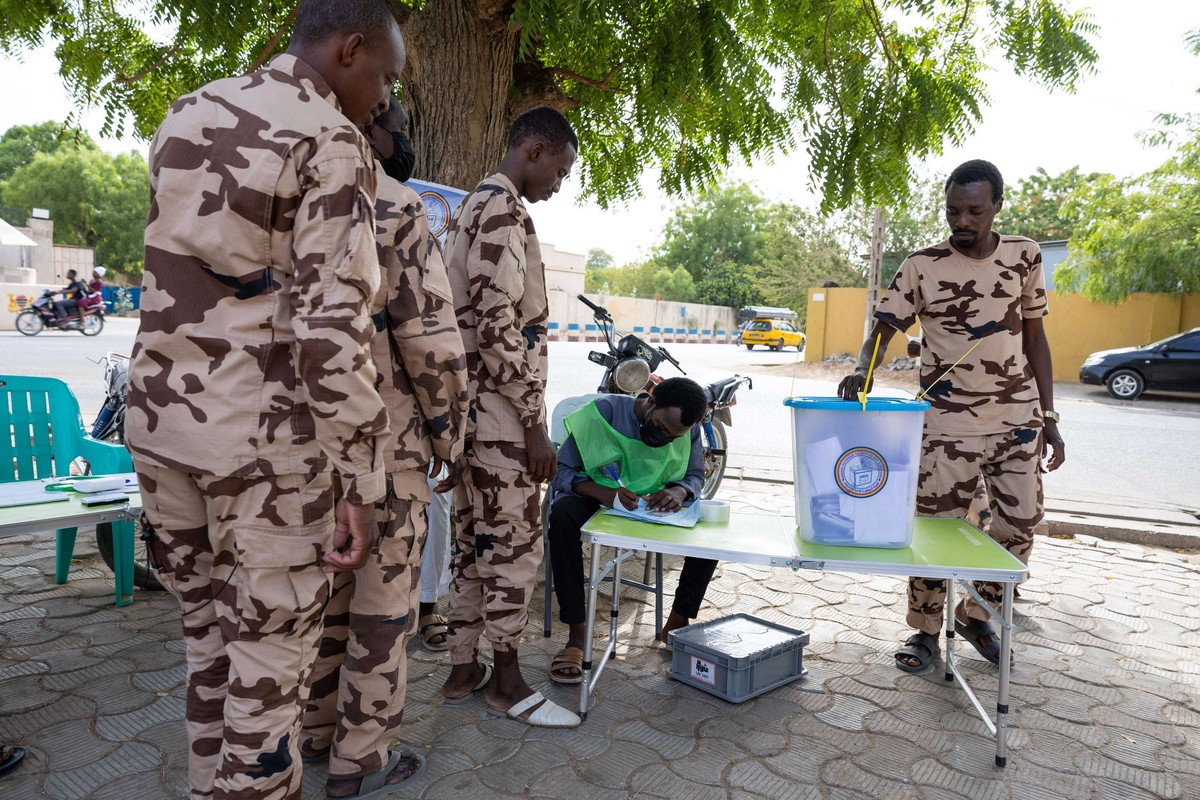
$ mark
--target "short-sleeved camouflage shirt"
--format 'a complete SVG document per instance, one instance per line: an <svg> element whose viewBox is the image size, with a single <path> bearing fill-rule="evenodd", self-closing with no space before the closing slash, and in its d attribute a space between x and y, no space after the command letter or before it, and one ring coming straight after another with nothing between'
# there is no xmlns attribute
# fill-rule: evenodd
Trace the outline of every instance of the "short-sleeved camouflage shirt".
<svg viewBox="0 0 1200 800"><path fill-rule="evenodd" d="M922 330L921 386L931 406L924 419L927 432L975 435L1001 433L1017 427L1041 426L1039 394L1023 348L1023 321L1048 314L1040 250L1036 243L1023 237L1002 235L993 255L978 261L965 256L946 241L908 256L878 305L874 316L904 332L919 318ZM947 370L974 346L969 355L947 375Z"/></svg>

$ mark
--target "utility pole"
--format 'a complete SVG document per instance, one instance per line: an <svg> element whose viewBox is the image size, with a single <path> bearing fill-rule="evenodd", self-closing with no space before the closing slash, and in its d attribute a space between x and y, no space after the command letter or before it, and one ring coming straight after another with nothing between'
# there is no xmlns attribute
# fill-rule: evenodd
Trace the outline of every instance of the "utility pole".
<svg viewBox="0 0 1200 800"><path fill-rule="evenodd" d="M884 214L882 208L876 207L873 213L871 238L872 242L869 259L867 282L866 311L863 337L864 341L868 338L874 323L873 315L880 299L884 230Z"/></svg>

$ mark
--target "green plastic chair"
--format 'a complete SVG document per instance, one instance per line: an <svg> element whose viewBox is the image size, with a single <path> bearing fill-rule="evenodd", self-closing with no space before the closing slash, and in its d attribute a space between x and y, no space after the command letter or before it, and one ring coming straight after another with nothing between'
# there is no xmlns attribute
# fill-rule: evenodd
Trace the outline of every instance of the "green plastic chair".
<svg viewBox="0 0 1200 800"><path fill-rule="evenodd" d="M77 399L64 382L51 378L0 375L0 483L69 475L70 462L81 455L91 466L91 473L97 475L133 472L132 458L124 446L92 439L84 429ZM109 525L113 544L116 605L123 606L132 603L134 564L134 525L131 521L98 525L98 532ZM57 584L67 583L78 528L64 528L56 531L55 580Z"/></svg>

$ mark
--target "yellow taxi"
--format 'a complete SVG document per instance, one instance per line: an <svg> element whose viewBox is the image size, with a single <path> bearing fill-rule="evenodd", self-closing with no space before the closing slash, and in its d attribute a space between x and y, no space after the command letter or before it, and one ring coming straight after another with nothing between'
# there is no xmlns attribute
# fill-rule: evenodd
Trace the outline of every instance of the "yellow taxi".
<svg viewBox="0 0 1200 800"><path fill-rule="evenodd" d="M778 352L785 347L794 347L799 351L803 349L805 338L803 333L799 331L788 321L770 318L756 318L749 323L741 334L741 342L748 350L752 350L755 345L762 345Z"/></svg>

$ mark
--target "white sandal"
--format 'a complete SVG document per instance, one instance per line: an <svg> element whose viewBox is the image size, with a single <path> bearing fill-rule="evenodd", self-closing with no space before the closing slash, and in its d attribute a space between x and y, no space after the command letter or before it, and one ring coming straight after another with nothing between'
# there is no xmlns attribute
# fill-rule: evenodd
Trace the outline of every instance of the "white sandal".
<svg viewBox="0 0 1200 800"><path fill-rule="evenodd" d="M506 713L509 718L538 727L559 728L572 728L580 725L581 720L579 716L547 699L539 691L511 706ZM521 717L524 713L534 706L538 707L527 717Z"/></svg>

